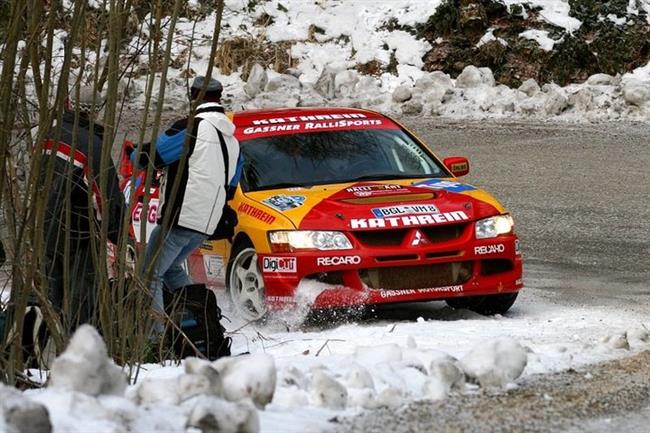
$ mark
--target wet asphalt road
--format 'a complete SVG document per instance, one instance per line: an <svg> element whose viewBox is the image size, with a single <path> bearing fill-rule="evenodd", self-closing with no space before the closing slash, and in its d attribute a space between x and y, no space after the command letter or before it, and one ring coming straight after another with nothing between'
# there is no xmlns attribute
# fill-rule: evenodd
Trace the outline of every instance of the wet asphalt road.
<svg viewBox="0 0 650 433"><path fill-rule="evenodd" d="M569 305L607 306L624 314L629 309L650 313L650 124L613 123L593 125L460 122L407 118L401 120L431 146L440 157L465 156L470 159L471 172L464 180L492 192L513 214L524 254L524 282L547 291L554 301ZM396 411L383 409L343 421L336 431L393 432L506 433L521 432L594 433L607 432L650 433L650 354L646 351L639 356L598 366L592 382L585 383L584 372L574 371L524 379L515 392L453 396L441 403L414 402Z"/></svg>
<svg viewBox="0 0 650 433"><path fill-rule="evenodd" d="M497 123L489 122L450 122L407 118L401 120L430 145L440 157L459 155L469 157L471 169L465 180L492 192L513 214L522 245L525 261L525 277L552 281L551 274L562 275L563 287L547 287L570 302L583 303L644 303L650 313L650 124L611 123L594 125Z"/></svg>

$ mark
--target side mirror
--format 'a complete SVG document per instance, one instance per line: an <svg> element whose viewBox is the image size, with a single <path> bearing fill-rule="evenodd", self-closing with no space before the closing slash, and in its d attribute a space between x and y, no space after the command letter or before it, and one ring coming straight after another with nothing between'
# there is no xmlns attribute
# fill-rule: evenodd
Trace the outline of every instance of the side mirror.
<svg viewBox="0 0 650 433"><path fill-rule="evenodd" d="M469 162L467 158L463 157L449 157L444 159L443 163L452 173L456 177L460 177L468 174L469 170Z"/></svg>

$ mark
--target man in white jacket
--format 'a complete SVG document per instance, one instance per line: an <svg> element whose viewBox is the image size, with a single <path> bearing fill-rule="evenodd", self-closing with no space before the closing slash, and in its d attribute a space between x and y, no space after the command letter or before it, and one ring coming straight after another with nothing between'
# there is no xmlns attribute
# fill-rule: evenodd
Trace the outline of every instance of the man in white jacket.
<svg viewBox="0 0 650 433"><path fill-rule="evenodd" d="M172 293L180 288L189 286L193 283L182 266L187 257L214 233L229 195L236 187L238 176L239 143L234 136L235 126L226 115L220 102L223 88L219 80L209 79L207 90L196 111L192 131L187 131L188 119L179 120L157 139L154 156L144 148L140 154L139 166L146 165L148 159L158 168L166 168L160 189L159 225L154 229L148 242L145 257L145 271L153 262L152 291L154 312L162 313L165 309L163 299L163 285ZM192 85L192 99L196 100L206 78L197 76ZM166 215L170 222L169 228L165 231L162 223ZM179 182L176 194L172 196L174 182ZM154 328L158 332L162 331L162 323L158 322ZM135 152L130 156L135 159Z"/></svg>

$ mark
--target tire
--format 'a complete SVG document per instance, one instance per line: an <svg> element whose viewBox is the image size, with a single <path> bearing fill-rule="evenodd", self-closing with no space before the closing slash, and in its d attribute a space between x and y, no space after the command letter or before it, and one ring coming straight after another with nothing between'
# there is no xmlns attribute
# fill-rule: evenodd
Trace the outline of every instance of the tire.
<svg viewBox="0 0 650 433"><path fill-rule="evenodd" d="M468 309L483 315L505 314L512 306L517 298L518 293L507 293L503 294L491 295L472 297L466 297L447 299L446 302L451 308L458 309Z"/></svg>
<svg viewBox="0 0 650 433"><path fill-rule="evenodd" d="M249 321L257 321L263 319L266 315L268 310L265 300L265 291L263 278L257 264L257 254L251 242L247 240L236 243L229 261L226 278L227 288L235 313L244 320Z"/></svg>

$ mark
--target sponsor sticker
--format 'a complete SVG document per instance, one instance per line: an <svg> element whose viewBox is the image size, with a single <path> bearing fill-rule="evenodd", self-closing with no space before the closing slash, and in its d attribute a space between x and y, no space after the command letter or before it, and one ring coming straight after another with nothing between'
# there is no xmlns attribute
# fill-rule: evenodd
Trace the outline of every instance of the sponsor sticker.
<svg viewBox="0 0 650 433"><path fill-rule="evenodd" d="M203 255L204 268L206 273L206 276L209 281L221 280L225 278L223 257L216 255L209 255L205 254L207 255Z"/></svg>
<svg viewBox="0 0 650 433"><path fill-rule="evenodd" d="M351 229L381 228L390 227L404 227L415 226L432 225L449 222L465 221L470 219L464 211L454 211L452 212L419 215L396 217L350 219L350 225Z"/></svg>
<svg viewBox="0 0 650 433"><path fill-rule="evenodd" d="M291 303L294 302L294 298L290 296L267 296L266 299L269 302Z"/></svg>
<svg viewBox="0 0 650 433"><path fill-rule="evenodd" d="M463 285L454 285L450 286L446 286L429 288L417 289L410 289L388 290L380 290L380 297L383 298L399 297L402 296L419 294L434 293L459 293L464 291Z"/></svg>
<svg viewBox="0 0 650 433"><path fill-rule="evenodd" d="M328 257L317 257L317 266L326 266L349 265L355 265L361 262L361 256L332 256Z"/></svg>
<svg viewBox="0 0 650 433"><path fill-rule="evenodd" d="M294 257L264 257L263 259L262 268L263 272L290 273L295 273L297 269L297 259Z"/></svg>
<svg viewBox="0 0 650 433"><path fill-rule="evenodd" d="M428 179L424 181L413 184L415 185L413 186L425 188L446 190L452 192L462 192L467 191L476 190L477 188L471 185L441 179L437 179Z"/></svg>
<svg viewBox="0 0 650 433"><path fill-rule="evenodd" d="M385 122L383 118L375 117L370 119L366 114L360 113L333 113L331 114L321 114L297 116L279 117L252 120L253 125L243 128L242 133L245 136L252 136L265 134L282 133L296 133L323 130L330 130L349 129L369 127L392 127L392 123Z"/></svg>
<svg viewBox="0 0 650 433"><path fill-rule="evenodd" d="M397 193L404 193L409 191L409 190L400 185L390 184L373 184L371 185L360 185L346 188L345 191L353 194L359 197L367 197L374 196L387 195Z"/></svg>
<svg viewBox="0 0 650 433"><path fill-rule="evenodd" d="M143 208L143 204L139 202L135 204L132 213L132 224L135 236L137 242L141 242L140 235L141 227L142 223L146 224L146 237L145 242L148 241L153 230L157 224L157 216L159 201L160 200L151 198L149 205L147 215L142 215Z"/></svg>
<svg viewBox="0 0 650 433"><path fill-rule="evenodd" d="M373 208L372 211L373 215L378 218L383 218L392 216L426 214L438 214L439 212L438 208L432 204L412 204L408 205L393 206L378 208Z"/></svg>
<svg viewBox="0 0 650 433"><path fill-rule="evenodd" d="M248 215L263 222L267 224L271 224L275 221L276 217L268 213L263 210L253 206L245 203L241 203L238 208L238 212Z"/></svg>
<svg viewBox="0 0 650 433"><path fill-rule="evenodd" d="M496 244L492 245L475 246L474 251L475 255L483 255L501 253L505 252L505 245L503 244Z"/></svg>
<svg viewBox="0 0 650 433"><path fill-rule="evenodd" d="M305 197L298 195L275 195L264 200L262 202L280 211L283 211L299 207L303 205L305 201Z"/></svg>

